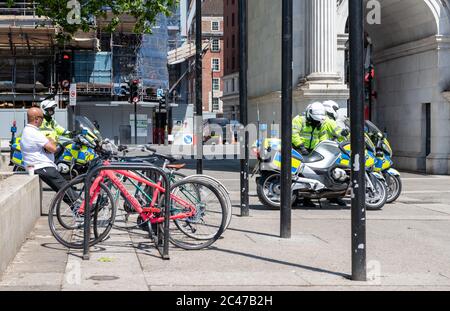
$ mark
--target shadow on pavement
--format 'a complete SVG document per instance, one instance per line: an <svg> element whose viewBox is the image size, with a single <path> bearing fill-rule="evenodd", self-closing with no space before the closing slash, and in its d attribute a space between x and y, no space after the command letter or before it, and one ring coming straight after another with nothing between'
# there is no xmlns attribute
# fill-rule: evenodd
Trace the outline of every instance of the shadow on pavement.
<svg viewBox="0 0 450 311"><path fill-rule="evenodd" d="M268 258L263 257L251 254L230 250L217 248L218 247L211 247L212 250L238 255L255 259L265 261L282 265L285 265L295 267L306 270L333 275L345 278L349 278L350 276L346 274L338 272L331 271L319 268L303 265L284 261Z"/></svg>
<svg viewBox="0 0 450 311"><path fill-rule="evenodd" d="M227 228L227 231L232 231L246 233L265 236L271 237L278 238L280 237L277 235L272 234L268 233L258 232L247 230L238 229L232 228L228 227L230 228Z"/></svg>

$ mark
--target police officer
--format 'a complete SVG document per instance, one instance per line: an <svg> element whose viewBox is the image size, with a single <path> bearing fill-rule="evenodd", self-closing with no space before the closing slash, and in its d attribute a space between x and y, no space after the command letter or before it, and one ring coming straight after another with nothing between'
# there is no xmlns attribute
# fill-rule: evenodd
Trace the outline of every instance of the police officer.
<svg viewBox="0 0 450 311"><path fill-rule="evenodd" d="M40 106L44 114L44 119L40 128L40 130L48 137L52 137L55 141L60 136L70 136L71 133L61 126L57 122L53 117L54 116L57 105L56 101L52 100L43 100Z"/></svg>
<svg viewBox="0 0 450 311"><path fill-rule="evenodd" d="M349 135L349 131L346 129L345 122L339 119L339 115L338 112L340 108L338 104L335 102L331 100L327 101L326 100L323 104L326 111L327 116L329 120L330 125L334 128L334 133L338 133L340 135L337 137L329 137L330 140L336 140L340 142L344 141L347 137Z"/></svg>
<svg viewBox="0 0 450 311"><path fill-rule="evenodd" d="M297 116L293 121L293 130L292 143L294 148L304 155L308 155L321 141L337 139L341 139L344 133L337 128L334 123L330 121L327 117L325 108L322 103L316 102L307 107L305 116Z"/></svg>
<svg viewBox="0 0 450 311"><path fill-rule="evenodd" d="M338 141L341 142L345 140L349 133L346 129L342 130L339 126L337 122L338 120L338 112L340 108L338 104L336 102L329 100L330 101L325 101L323 104L325 108L327 116L331 125L335 130L336 133L340 133L340 137L337 138ZM333 204L337 204L337 205L342 207L346 207L346 202L341 198L337 198L333 199L328 199L329 202ZM333 140L332 136L330 139Z"/></svg>
<svg viewBox="0 0 450 311"><path fill-rule="evenodd" d="M305 116L297 116L293 121L293 132L292 141L293 147L303 155L307 155L314 150L319 143L326 140L342 139L342 135L347 133L343 132L327 117L326 110L323 104L319 102L316 102L307 107ZM312 208L317 206L309 199L304 198L303 206Z"/></svg>

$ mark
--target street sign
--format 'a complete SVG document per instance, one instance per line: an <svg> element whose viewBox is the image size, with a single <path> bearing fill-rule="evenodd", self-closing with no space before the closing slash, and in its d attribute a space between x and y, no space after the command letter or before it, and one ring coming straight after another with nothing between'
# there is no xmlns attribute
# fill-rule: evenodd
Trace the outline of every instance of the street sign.
<svg viewBox="0 0 450 311"><path fill-rule="evenodd" d="M187 145L191 145L193 142L193 137L190 135L185 135L184 138L184 143Z"/></svg>
<svg viewBox="0 0 450 311"><path fill-rule="evenodd" d="M157 89L157 97L158 99L162 99L164 96L164 90L162 89Z"/></svg>
<svg viewBox="0 0 450 311"><path fill-rule="evenodd" d="M69 105L72 106L76 106L77 93L76 88L76 84L74 83L70 85L69 98Z"/></svg>

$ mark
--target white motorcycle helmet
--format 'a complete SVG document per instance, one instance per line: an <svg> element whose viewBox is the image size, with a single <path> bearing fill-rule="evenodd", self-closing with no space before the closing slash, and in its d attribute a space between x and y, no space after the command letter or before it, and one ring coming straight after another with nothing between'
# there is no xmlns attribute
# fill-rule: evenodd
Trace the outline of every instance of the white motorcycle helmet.
<svg viewBox="0 0 450 311"><path fill-rule="evenodd" d="M323 102L323 106L325 107L326 112L330 118L334 119L332 120L337 120L338 116L338 110L340 109L339 105L335 102L331 100L330 100Z"/></svg>
<svg viewBox="0 0 450 311"><path fill-rule="evenodd" d="M325 108L322 103L318 102L315 102L307 107L306 114L306 119L310 122L316 122L322 124L326 119L326 112Z"/></svg>
<svg viewBox="0 0 450 311"><path fill-rule="evenodd" d="M58 105L56 101L52 100L45 100L41 102L40 107L43 111L45 115L47 115L52 116L53 114L51 114L50 115L49 110L53 110L53 113L55 112L54 111Z"/></svg>

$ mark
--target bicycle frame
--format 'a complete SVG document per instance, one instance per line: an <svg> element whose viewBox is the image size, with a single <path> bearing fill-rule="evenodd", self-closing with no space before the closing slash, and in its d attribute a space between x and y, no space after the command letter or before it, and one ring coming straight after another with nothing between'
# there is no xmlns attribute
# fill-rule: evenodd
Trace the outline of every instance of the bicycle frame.
<svg viewBox="0 0 450 311"><path fill-rule="evenodd" d="M100 172L99 176L94 181L89 191L91 196L90 205L95 201L100 193L100 184L107 178L112 182L133 207L140 215L144 222L149 221L152 223L161 223L164 221L164 217L159 217L157 218L153 215L160 213L162 209L155 207L160 194L165 194L165 189L161 187L162 181L158 181L156 184L151 181L132 172L121 170L112 170L110 171L106 170ZM125 187L117 176L118 174L146 185L154 189L151 202L149 207L142 207L138 201ZM176 215L170 216L170 220L183 219L193 217L196 213L196 209L194 205L170 193L170 199L182 206L182 207L190 212L180 213ZM85 201L83 201L79 210L80 214L84 212ZM104 162L104 165L109 165L109 162Z"/></svg>

